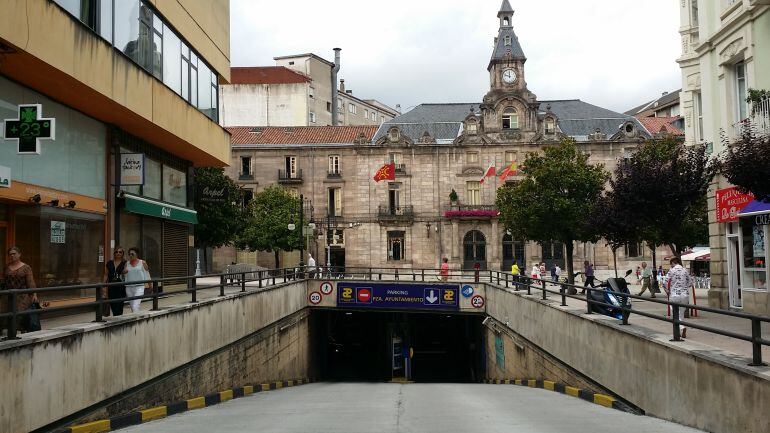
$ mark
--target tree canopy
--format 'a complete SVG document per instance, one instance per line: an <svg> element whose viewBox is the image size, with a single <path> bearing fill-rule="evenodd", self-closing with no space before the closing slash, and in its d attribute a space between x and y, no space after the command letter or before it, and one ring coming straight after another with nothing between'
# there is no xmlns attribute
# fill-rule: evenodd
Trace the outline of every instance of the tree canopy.
<svg viewBox="0 0 770 433"><path fill-rule="evenodd" d="M196 247L219 247L232 244L236 239L244 223L244 214L242 205L243 195L242 189L225 174L223 168L195 168L195 182L199 190L206 188L217 191L223 191L225 202L205 202L199 196L196 208L198 215L198 223L196 227Z"/></svg>
<svg viewBox="0 0 770 433"><path fill-rule="evenodd" d="M740 141L731 145L725 142L726 148L722 172L730 183L737 186L742 193L752 192L757 199L770 202L770 136L761 137L757 135L751 125L747 125L743 130Z"/></svg>
<svg viewBox="0 0 770 433"><path fill-rule="evenodd" d="M589 242L598 240L598 234L593 226L589 224L589 219L607 180L608 174L602 164L594 165L588 163L588 155L578 150L574 140L565 140L558 145L545 148L543 154L535 153L528 154L521 169L524 179L498 189L496 201L502 223L516 238L544 243L554 241L563 242L566 248L567 269L570 282L574 281L572 260L575 241Z"/></svg>
<svg viewBox="0 0 770 433"><path fill-rule="evenodd" d="M286 189L280 186L270 186L255 195L247 209L246 223L236 244L239 248L248 249L252 251L273 251L275 256L275 266L279 269L279 251L291 251L298 248L300 244L300 230L289 230L288 225L292 223L298 224L300 204L299 198L294 196Z"/></svg>

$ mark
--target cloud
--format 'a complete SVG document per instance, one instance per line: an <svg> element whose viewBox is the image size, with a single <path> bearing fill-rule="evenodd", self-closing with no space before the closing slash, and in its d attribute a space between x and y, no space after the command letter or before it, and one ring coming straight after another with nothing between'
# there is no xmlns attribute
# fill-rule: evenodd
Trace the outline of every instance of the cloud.
<svg viewBox="0 0 770 433"><path fill-rule="evenodd" d="M326 2L298 0L283 2L256 0L231 0L231 53L233 66L273 65L276 56L311 52L333 61L333 47L342 47L340 76L357 97L379 100L391 106L399 104L405 109L426 102L478 102L489 89L487 66L499 25L496 15L502 1L490 0L471 2L464 0L392 0L385 2L339 0ZM528 60L525 67L528 88L542 99L579 99L618 111L624 111L681 86L680 72L675 60L680 55L678 2L668 0L636 1L632 0L512 0L515 11L513 26Z"/></svg>

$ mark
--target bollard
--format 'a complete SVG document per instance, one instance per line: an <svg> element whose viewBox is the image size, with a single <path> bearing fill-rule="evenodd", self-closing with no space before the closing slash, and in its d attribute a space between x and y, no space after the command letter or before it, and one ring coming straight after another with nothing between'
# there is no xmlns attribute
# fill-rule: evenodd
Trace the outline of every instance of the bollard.
<svg viewBox="0 0 770 433"><path fill-rule="evenodd" d="M679 305L671 305L672 309L673 329L673 339L669 341L681 341L680 332L679 309Z"/></svg>
<svg viewBox="0 0 770 433"><path fill-rule="evenodd" d="M272 285L276 285L276 272L273 272L272 279Z"/></svg>
<svg viewBox="0 0 770 433"><path fill-rule="evenodd" d="M241 292L245 292L246 290L246 274L244 271L241 275Z"/></svg>
<svg viewBox="0 0 770 433"><path fill-rule="evenodd" d="M497 278L497 284L499 287L500 283L500 272L496 272Z"/></svg>
<svg viewBox="0 0 770 433"><path fill-rule="evenodd" d="M567 289L566 285L562 284L560 289L561 301L561 306L567 306L566 299L566 295Z"/></svg>
<svg viewBox="0 0 770 433"><path fill-rule="evenodd" d="M159 286L158 281L153 281L152 284L152 311L158 311L159 309L158 302Z"/></svg>
<svg viewBox="0 0 770 433"><path fill-rule="evenodd" d="M542 280L542 300L546 300L547 299L546 286L546 281L544 280Z"/></svg>
<svg viewBox="0 0 770 433"><path fill-rule="evenodd" d="M95 297L97 305L96 306L96 317L95 322L104 322L102 311L102 292L101 287L97 287Z"/></svg>
<svg viewBox="0 0 770 433"><path fill-rule="evenodd" d="M762 366L767 365L762 362L762 356L761 349L762 351L761 336L761 322L757 319L751 319L752 337L752 361L748 366Z"/></svg>
<svg viewBox="0 0 770 433"><path fill-rule="evenodd" d="M586 314L592 314L592 306L591 291L594 289L590 287L585 287L586 293L586 300L587 310Z"/></svg>
<svg viewBox="0 0 770 433"><path fill-rule="evenodd" d="M526 280L527 286L527 295L531 295L531 286L533 282L531 279L527 279L529 280Z"/></svg>
<svg viewBox="0 0 770 433"><path fill-rule="evenodd" d="M224 289L226 281L225 280L225 276L223 275L221 276L220 277L220 291L219 296L225 296L225 291Z"/></svg>

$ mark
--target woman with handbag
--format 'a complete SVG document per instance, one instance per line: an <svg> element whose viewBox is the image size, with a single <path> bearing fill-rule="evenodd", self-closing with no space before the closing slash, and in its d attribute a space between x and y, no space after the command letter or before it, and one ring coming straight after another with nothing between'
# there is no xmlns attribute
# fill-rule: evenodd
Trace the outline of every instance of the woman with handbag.
<svg viewBox="0 0 770 433"><path fill-rule="evenodd" d="M123 274L126 266L125 255L123 247L117 246L113 254L113 259L107 262L106 266L107 270L107 283L123 282L124 275ZM110 301L109 306L113 316L118 316L123 314L124 307L122 298L126 298L126 289L125 285L112 285L107 288L107 297ZM119 301L114 301L117 299L122 299Z"/></svg>
<svg viewBox="0 0 770 433"><path fill-rule="evenodd" d="M20 260L21 256L21 251L19 247L13 246L7 252L9 258L9 262L3 273L5 289L27 289L36 287L31 267ZM19 312L28 310L35 303L39 309L39 303L36 293L30 294L19 294L16 298L16 310ZM17 329L21 332L29 332L34 330L28 328L31 316L22 316L17 318Z"/></svg>
<svg viewBox="0 0 770 433"><path fill-rule="evenodd" d="M148 267L145 261L139 259L139 251L136 247L128 249L129 259L123 271L124 280L127 283L150 280L150 276ZM127 297L139 297L144 295L145 283L138 284L127 284L125 288ZM129 301L133 313L140 312L141 299L133 299Z"/></svg>

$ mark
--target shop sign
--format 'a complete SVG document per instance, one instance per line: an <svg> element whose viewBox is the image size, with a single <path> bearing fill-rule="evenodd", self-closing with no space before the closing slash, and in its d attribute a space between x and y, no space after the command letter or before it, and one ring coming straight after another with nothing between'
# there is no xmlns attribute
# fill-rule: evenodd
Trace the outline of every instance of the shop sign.
<svg viewBox="0 0 770 433"><path fill-rule="evenodd" d="M738 218L738 213L752 201L754 197L752 193L744 194L739 192L735 186L730 188L721 189L716 191L716 219L718 223L735 222Z"/></svg>
<svg viewBox="0 0 770 433"><path fill-rule="evenodd" d="M145 163L145 155L141 153L121 153L120 168L120 184L129 186L132 185L144 185Z"/></svg>
<svg viewBox="0 0 770 433"><path fill-rule="evenodd" d="M66 226L66 222L62 221L53 221L52 219L51 223L50 242L52 243L61 244L65 244Z"/></svg>
<svg viewBox="0 0 770 433"><path fill-rule="evenodd" d="M11 169L8 167L0 166L0 188L10 188L12 184L11 175Z"/></svg>
<svg viewBox="0 0 770 433"><path fill-rule="evenodd" d="M126 211L160 218L178 221L193 224L197 224L197 212L193 210L141 197L128 194L124 194Z"/></svg>
<svg viewBox="0 0 770 433"><path fill-rule="evenodd" d="M430 285L371 283L342 283L337 284L337 306L372 309L384 308L399 309L444 310L459 310L459 285Z"/></svg>
<svg viewBox="0 0 770 433"><path fill-rule="evenodd" d="M204 186L198 185L198 196L199 202L206 203L225 203L228 198L228 192L226 187L215 188L208 186Z"/></svg>
<svg viewBox="0 0 770 433"><path fill-rule="evenodd" d="M770 225L770 213L766 214L758 215L755 218L755 224L758 225Z"/></svg>
<svg viewBox="0 0 770 433"><path fill-rule="evenodd" d="M22 154L40 154L40 139L47 139L55 140L55 118L39 118L42 112L42 108L41 104L27 104L18 106L18 119L6 119L4 122L3 135L6 140L17 140L17 153Z"/></svg>

